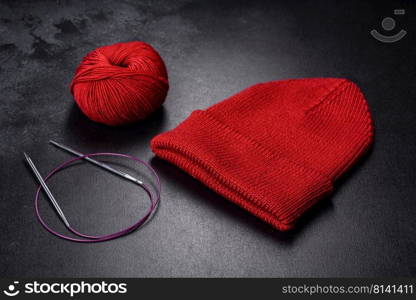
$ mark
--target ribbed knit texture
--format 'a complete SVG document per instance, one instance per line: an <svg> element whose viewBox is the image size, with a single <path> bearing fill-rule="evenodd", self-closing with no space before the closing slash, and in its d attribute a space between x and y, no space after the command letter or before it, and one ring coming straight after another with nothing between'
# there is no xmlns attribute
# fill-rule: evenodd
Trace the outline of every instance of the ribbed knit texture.
<svg viewBox="0 0 416 300"><path fill-rule="evenodd" d="M151 142L152 149L156 155L173 163L217 192L280 230L291 229L299 216L320 199L332 191L334 181L340 177L365 151L372 142L373 134L373 126L367 103L359 88L353 83L345 79L327 78L316 78L268 82L254 85L207 109L195 111L183 122L177 128L157 136Z"/></svg>

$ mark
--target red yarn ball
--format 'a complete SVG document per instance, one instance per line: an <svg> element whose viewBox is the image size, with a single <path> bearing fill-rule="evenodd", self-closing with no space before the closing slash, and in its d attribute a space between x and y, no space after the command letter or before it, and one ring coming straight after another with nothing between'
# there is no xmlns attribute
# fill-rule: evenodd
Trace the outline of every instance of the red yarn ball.
<svg viewBox="0 0 416 300"><path fill-rule="evenodd" d="M142 120L162 105L166 97L169 86L166 68L162 59L156 51L147 43L135 41L136 42L119 43L98 48L86 55L77 69L71 84L71 91L77 104L84 114L88 116L91 120L109 125L120 125Z"/></svg>

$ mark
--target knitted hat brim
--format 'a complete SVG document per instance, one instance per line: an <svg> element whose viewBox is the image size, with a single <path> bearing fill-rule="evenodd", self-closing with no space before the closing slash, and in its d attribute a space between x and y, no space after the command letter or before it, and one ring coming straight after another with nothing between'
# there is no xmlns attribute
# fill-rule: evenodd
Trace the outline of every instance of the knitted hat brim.
<svg viewBox="0 0 416 300"><path fill-rule="evenodd" d="M284 231L291 229L299 217L310 207L333 190L333 185L330 179L315 170L292 161L275 153L270 149L265 148L260 144L216 119L213 115L206 111L197 110L176 128L155 137L151 142L151 148L156 155L174 164L218 193L278 229Z"/></svg>

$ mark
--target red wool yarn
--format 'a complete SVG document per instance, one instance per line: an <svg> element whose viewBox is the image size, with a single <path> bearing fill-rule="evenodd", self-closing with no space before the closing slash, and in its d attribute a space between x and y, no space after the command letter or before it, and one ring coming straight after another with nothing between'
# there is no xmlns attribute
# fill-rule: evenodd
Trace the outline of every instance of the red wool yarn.
<svg viewBox="0 0 416 300"><path fill-rule="evenodd" d="M94 121L109 125L121 125L142 120L162 105L166 97L169 87L166 67L160 55L147 43L135 41L134 42L120 43L101 47L94 50L86 55L77 69L70 88L77 104L84 114Z"/></svg>
<svg viewBox="0 0 416 300"><path fill-rule="evenodd" d="M201 181L215 191L280 230L287 230L293 227L298 218L313 205L332 191L336 181L350 168L372 143L373 137L373 124L365 97L354 83L345 79L329 78L316 78L268 82L254 85L203 111L199 110L194 112L183 122L177 128L157 136L151 142L153 152L160 157L171 162Z"/></svg>

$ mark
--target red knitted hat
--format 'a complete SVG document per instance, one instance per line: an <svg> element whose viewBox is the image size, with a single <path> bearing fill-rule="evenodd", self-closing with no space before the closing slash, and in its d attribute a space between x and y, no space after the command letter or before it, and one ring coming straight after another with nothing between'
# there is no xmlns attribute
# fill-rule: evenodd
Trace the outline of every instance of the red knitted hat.
<svg viewBox="0 0 416 300"><path fill-rule="evenodd" d="M326 78L266 82L254 85L205 110L196 110L175 129L156 136L151 143L152 150L156 155L173 163L217 192L280 230L289 230L301 214L332 190L334 181L350 168L369 146L373 137L373 126L367 103L359 88L353 83L345 79Z"/></svg>

